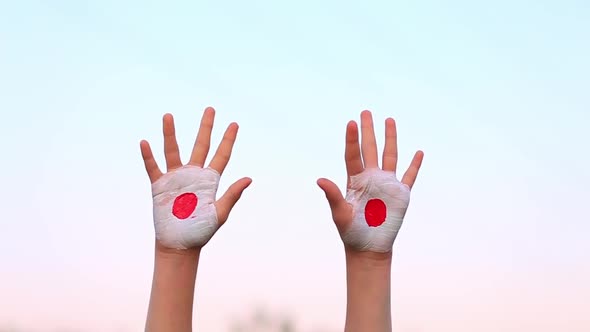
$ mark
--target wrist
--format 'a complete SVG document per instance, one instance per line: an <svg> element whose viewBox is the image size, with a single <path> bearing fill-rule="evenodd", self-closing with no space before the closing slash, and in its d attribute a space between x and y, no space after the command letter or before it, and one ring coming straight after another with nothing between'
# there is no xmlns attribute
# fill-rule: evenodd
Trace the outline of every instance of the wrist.
<svg viewBox="0 0 590 332"><path fill-rule="evenodd" d="M185 261L198 261L199 257L200 257L201 247L186 249L177 249L165 247L156 240L155 249L155 255L156 259L171 260L178 261L176 260Z"/></svg>
<svg viewBox="0 0 590 332"><path fill-rule="evenodd" d="M392 253L391 251L383 253L379 252L364 251L360 251L356 250L346 247L345 252L347 265L351 266L358 266L364 269L390 269L392 260Z"/></svg>

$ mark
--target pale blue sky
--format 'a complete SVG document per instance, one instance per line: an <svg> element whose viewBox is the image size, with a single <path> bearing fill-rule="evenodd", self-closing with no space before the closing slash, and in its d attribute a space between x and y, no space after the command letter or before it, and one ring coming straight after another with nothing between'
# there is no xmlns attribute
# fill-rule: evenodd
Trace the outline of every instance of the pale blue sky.
<svg viewBox="0 0 590 332"><path fill-rule="evenodd" d="M139 155L138 140L147 138L162 162L161 117L166 111L175 114L181 151L187 159L203 108L210 105L217 109L215 144L231 120L241 125L234 156L222 181L222 190L242 175L255 179L228 222L205 249L198 279L196 324L213 332L230 317L247 313L252 305L265 305L276 311L293 312L305 327L322 326L340 328L344 312L344 264L339 241L321 192L314 186L317 177L328 177L344 185L343 138L345 124L365 109L372 109L382 144L382 121L390 115L398 121L400 166L405 170L415 149L425 150L425 160L402 231L395 244L394 283L394 321L401 331L484 331L479 324L491 315L507 317L505 322L485 325L491 331L554 330L553 326L579 332L590 326L581 309L590 305L590 260L588 123L590 119L590 4L585 1L507 1L482 2L456 1L385 1L247 1L124 1L3 1L0 5L0 85L2 190L0 324L32 328L44 325L105 330L135 331L142 327L151 280L153 232L149 183ZM467 311L473 322L463 320Z"/></svg>

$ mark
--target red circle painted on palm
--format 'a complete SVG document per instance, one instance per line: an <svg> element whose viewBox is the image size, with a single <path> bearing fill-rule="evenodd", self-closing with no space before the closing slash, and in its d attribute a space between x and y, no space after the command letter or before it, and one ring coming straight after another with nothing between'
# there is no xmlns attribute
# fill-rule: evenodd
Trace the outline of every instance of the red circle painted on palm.
<svg viewBox="0 0 590 332"><path fill-rule="evenodd" d="M371 227L377 227L383 224L386 219L387 215L387 208L385 203L380 199L372 199L367 202L365 209L365 217L367 224Z"/></svg>
<svg viewBox="0 0 590 332"><path fill-rule="evenodd" d="M180 219L186 219L193 213L196 208L198 201L197 196L193 193L185 193L178 196L175 200L173 205L172 210L173 215Z"/></svg>

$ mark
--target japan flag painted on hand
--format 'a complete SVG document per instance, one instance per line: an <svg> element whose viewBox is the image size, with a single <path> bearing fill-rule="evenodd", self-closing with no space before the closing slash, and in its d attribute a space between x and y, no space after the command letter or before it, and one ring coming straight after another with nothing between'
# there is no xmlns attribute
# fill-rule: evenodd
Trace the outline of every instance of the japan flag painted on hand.
<svg viewBox="0 0 590 332"><path fill-rule="evenodd" d="M211 168L203 168L196 166L187 165L165 174L152 184L153 206L153 213L156 238L160 243L169 248L184 249L203 246L210 240L219 227L215 205L215 199L221 175Z"/></svg>
<svg viewBox="0 0 590 332"><path fill-rule="evenodd" d="M341 234L344 244L363 251L387 252L391 249L398 232L401 227L410 199L410 190L409 186L398 181L395 172L389 172L378 169L366 169L361 173L351 177L350 187L347 192L346 201L351 205L353 212L352 224Z"/></svg>

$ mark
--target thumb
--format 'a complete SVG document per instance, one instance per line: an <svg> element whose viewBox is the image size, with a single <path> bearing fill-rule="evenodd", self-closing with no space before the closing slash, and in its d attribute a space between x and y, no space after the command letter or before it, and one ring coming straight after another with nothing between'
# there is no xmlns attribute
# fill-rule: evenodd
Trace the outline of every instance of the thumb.
<svg viewBox="0 0 590 332"><path fill-rule="evenodd" d="M252 183L252 179L247 177L239 180L234 183L230 186L222 197L215 202L215 208L216 206L218 220L221 225L227 220L231 211L237 202L240 198L244 190Z"/></svg>
<svg viewBox="0 0 590 332"><path fill-rule="evenodd" d="M325 194L331 209L333 219L336 226L340 232L346 229L352 220L352 211L350 206L343 196L336 184L331 181L327 179L322 178L317 181L318 186L323 190Z"/></svg>
<svg viewBox="0 0 590 332"><path fill-rule="evenodd" d="M347 204L339 188L332 181L322 178L317 181L318 186L323 190L333 213L339 209L343 204Z"/></svg>

